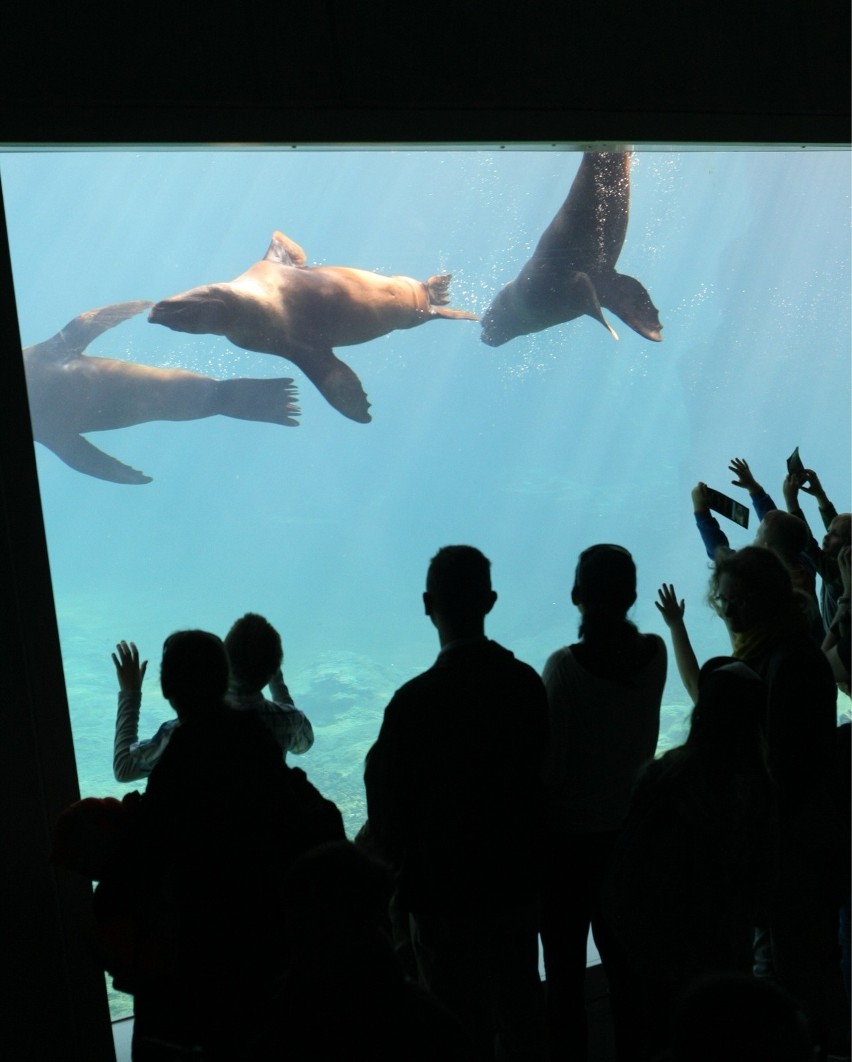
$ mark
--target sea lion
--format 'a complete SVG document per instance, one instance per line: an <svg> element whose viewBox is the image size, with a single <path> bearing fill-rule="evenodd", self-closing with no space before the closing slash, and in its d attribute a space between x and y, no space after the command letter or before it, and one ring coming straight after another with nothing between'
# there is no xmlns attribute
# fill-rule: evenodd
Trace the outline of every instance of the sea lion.
<svg viewBox="0 0 852 1062"><path fill-rule="evenodd" d="M67 465L88 475L118 483L144 484L152 478L126 465L94 446L80 433L113 429L155 420L191 420L220 414L243 419L295 426L299 409L294 405L295 391L292 378L219 380L180 369L165 369L82 354L85 347L102 333L153 305L150 301L133 301L91 310L76 317L52 338L23 350L34 439L52 450Z"/></svg>
<svg viewBox="0 0 852 1062"><path fill-rule="evenodd" d="M522 334L537 332L586 314L601 322L617 340L618 336L603 316L601 306L612 311L639 334L650 340L661 341L662 324L647 291L638 280L614 271L625 238L629 209L631 151L619 152L585 152L565 202L542 235L533 254L520 273L501 290L482 317L481 341L495 348Z"/></svg>
<svg viewBox="0 0 852 1062"><path fill-rule="evenodd" d="M244 349L283 356L300 368L333 407L351 419L365 424L371 420L368 399L355 372L335 356L333 347L364 343L395 330L414 327L436 319L480 320L476 314L448 307L450 275L434 276L423 282L401 276L386 276L354 268L335 266L308 267L304 249L277 230L263 259L233 281L202 286L158 302L149 313L149 320L182 332L219 334Z"/></svg>

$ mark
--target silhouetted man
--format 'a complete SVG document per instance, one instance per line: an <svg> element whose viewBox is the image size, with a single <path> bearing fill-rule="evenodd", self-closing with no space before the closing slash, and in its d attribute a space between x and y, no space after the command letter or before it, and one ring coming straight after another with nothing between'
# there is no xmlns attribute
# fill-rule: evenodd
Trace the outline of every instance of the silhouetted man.
<svg viewBox="0 0 852 1062"><path fill-rule="evenodd" d="M542 1058L537 939L544 795L541 772L547 729L547 707L543 684L533 669L484 635L484 620L498 598L490 583L490 561L471 546L446 546L431 560L423 599L426 612L438 631L441 649L434 666L399 689L387 707L377 741L368 754L365 776L370 827L375 843L397 872L395 907L408 913L407 924L421 982L461 1018L474 1038L478 1059L529 1060Z"/></svg>

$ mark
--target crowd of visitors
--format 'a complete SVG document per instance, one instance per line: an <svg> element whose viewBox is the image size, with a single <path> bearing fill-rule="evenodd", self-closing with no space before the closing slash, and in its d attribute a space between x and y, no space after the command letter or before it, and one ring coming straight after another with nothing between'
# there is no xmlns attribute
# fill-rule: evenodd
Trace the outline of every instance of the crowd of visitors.
<svg viewBox="0 0 852 1062"><path fill-rule="evenodd" d="M673 583L661 586L656 604L670 635L676 666L694 705L685 743L655 759L667 665L666 643L627 618L637 596L637 566L624 546L598 543L581 552L569 596L579 615L579 640L550 654L541 676L485 634L486 618L497 602L488 559L472 545L444 546L430 561L422 604L440 642L435 664L395 692L365 763L367 820L353 841L346 838L340 811L286 757L310 750L314 732L283 682L281 637L265 618L249 612L224 637L192 629L171 634L163 648L159 682L176 715L147 740L138 735L145 662L132 642L119 641L113 656L119 687L113 766L118 781L147 780L122 800L89 797L66 809L56 826L54 861L95 880L96 958L134 1002L133 1062L372 1059L376 1062L591 1062L584 992L587 938L592 932L608 981L618 1062L701 1062L705 1060L801 1062L849 1051L849 724L837 727L836 689L849 690L850 513L837 515L813 470L790 471L783 483L787 512L778 511L743 459L729 466L761 517L754 543L734 551L712 513L705 484L692 491L696 522L712 562L707 601L725 624L718 657L699 663ZM818 545L798 505L800 492L815 497L827 534Z"/></svg>

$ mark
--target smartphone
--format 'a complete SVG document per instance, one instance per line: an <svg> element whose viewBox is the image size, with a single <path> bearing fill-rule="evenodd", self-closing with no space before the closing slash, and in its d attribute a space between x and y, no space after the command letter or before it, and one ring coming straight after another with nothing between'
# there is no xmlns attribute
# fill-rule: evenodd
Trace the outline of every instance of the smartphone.
<svg viewBox="0 0 852 1062"><path fill-rule="evenodd" d="M749 521L749 509L732 498L712 488L707 487L706 491L709 508L730 520L747 529Z"/></svg>
<svg viewBox="0 0 852 1062"><path fill-rule="evenodd" d="M787 469L790 474L805 472L805 467L801 459L798 446L797 446L787 460Z"/></svg>

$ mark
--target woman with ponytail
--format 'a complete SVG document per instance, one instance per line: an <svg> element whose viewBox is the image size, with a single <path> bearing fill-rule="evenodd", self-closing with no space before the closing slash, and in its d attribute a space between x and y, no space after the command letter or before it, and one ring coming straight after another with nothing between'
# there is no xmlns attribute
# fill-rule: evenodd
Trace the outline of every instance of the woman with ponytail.
<svg viewBox="0 0 852 1062"><path fill-rule="evenodd" d="M570 599L580 612L579 641L552 653L542 673L549 703L551 735L546 771L551 810L548 859L543 906L542 935L547 986L548 1030L552 1060L586 1060L588 1035L584 999L587 939L590 926L608 976L617 1039L629 1001L619 996L621 955L600 916L600 886L608 860L625 818L637 773L654 756L667 663L665 643L657 634L641 634L626 616L636 599L636 568L630 553L620 545L602 544L588 548L580 555Z"/></svg>

